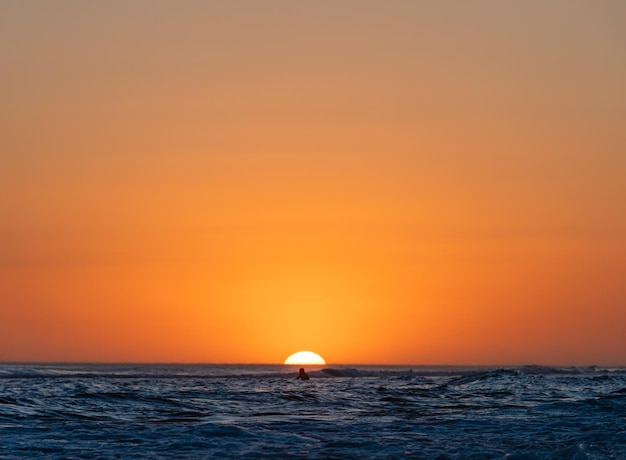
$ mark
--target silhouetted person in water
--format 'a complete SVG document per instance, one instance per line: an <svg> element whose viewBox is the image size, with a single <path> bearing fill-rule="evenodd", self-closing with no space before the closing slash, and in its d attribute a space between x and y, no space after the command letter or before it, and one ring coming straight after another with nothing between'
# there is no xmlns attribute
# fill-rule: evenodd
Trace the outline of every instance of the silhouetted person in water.
<svg viewBox="0 0 626 460"><path fill-rule="evenodd" d="M296 379L305 380L309 380L309 377L304 370L304 368L300 368L299 373L299 374L296 378Z"/></svg>

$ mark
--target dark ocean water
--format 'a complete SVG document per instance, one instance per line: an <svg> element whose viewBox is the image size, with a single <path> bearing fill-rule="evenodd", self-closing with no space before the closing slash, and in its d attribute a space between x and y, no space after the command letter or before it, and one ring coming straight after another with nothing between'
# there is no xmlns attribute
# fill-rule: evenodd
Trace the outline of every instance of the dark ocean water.
<svg viewBox="0 0 626 460"><path fill-rule="evenodd" d="M310 381L296 381L297 370L285 366L163 365L30 365L0 364L0 458L322 458L511 459L626 459L626 369L521 367L497 369L445 367L405 367L340 366L309 368Z"/></svg>

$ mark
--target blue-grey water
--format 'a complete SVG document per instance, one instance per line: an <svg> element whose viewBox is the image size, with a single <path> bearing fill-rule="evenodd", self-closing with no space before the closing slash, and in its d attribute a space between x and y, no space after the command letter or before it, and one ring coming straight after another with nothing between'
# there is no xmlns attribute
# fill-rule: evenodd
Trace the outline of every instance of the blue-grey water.
<svg viewBox="0 0 626 460"><path fill-rule="evenodd" d="M25 458L294 458L537 459L626 459L626 369L521 367L505 368L332 366L308 369L310 381L295 380L298 371L287 366L228 365L98 365L0 364L0 459Z"/></svg>

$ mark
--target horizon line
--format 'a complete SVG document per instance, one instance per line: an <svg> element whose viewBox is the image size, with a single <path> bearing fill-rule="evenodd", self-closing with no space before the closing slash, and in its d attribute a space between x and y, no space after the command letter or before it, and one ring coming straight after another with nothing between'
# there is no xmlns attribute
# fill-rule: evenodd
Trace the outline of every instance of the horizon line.
<svg viewBox="0 0 626 460"><path fill-rule="evenodd" d="M11 360L9 361L0 361L0 365L176 365L201 366L205 365L210 366L282 366L286 367L305 366L313 367L334 366L357 366L400 367L492 367L496 368L509 367L542 367L565 368L599 368L626 367L626 364L541 364L535 363L483 364L477 363L471 364L467 363L447 364L401 363L353 363L327 362L324 364L287 364L279 362L273 363L266 362L262 363L258 362L201 362L169 361L74 361L25 361Z"/></svg>

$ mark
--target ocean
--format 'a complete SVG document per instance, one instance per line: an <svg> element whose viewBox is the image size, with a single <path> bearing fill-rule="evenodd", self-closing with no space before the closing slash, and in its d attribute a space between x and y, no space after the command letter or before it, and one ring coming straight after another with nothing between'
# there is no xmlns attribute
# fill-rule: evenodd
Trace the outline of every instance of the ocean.
<svg viewBox="0 0 626 460"><path fill-rule="evenodd" d="M626 459L626 368L562 368L531 366L501 368L396 366L344 366L306 367L310 381L295 380L299 369L280 365L119 365L83 364L1 364L0 369L0 459L35 458L70 459L112 458L189 459L215 458L416 459Z"/></svg>

